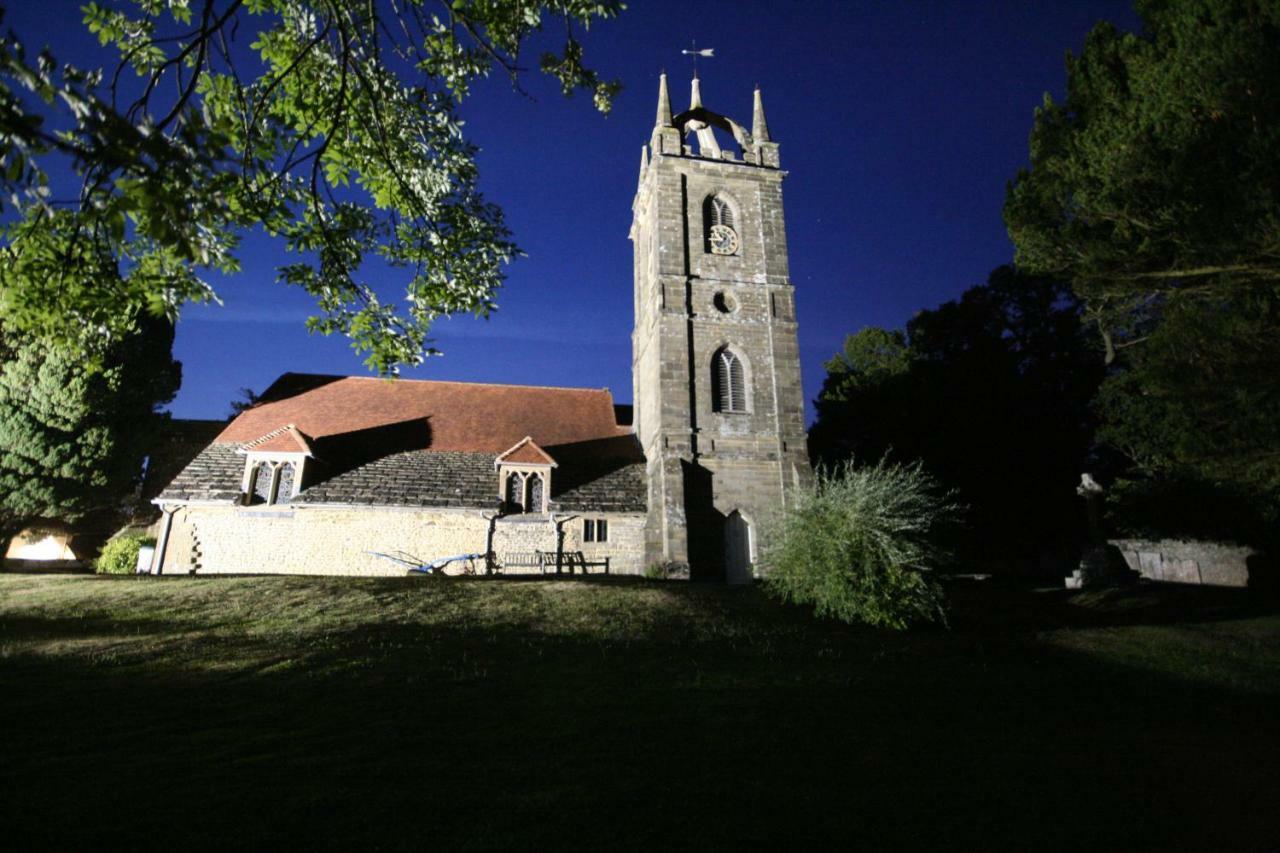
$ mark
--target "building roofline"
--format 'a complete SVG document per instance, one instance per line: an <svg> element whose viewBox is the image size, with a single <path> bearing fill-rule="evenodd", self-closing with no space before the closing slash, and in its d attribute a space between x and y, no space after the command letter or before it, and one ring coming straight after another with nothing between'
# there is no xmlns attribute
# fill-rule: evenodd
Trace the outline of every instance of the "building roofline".
<svg viewBox="0 0 1280 853"><path fill-rule="evenodd" d="M504 388L517 388L600 393L606 393L612 396L612 391L608 386L598 387L560 386L440 379L405 378L401 376L385 377L333 374L325 374L290 371L286 371L278 376L272 385L276 384L287 377L306 377L320 379L345 380L357 380L375 382L396 382L442 384Z"/></svg>

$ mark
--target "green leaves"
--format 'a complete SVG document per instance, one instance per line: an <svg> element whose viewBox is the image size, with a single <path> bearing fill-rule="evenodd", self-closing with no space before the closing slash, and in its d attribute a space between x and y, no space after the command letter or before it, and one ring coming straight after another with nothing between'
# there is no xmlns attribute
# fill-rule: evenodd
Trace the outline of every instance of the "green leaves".
<svg viewBox="0 0 1280 853"><path fill-rule="evenodd" d="M1125 34L1104 23L1091 32L1080 55L1067 58L1067 98L1037 110L1030 140L1031 165L1008 188L1004 215L1022 268L1065 277L1085 304L1088 321L1101 332L1111 373L1100 390L1101 438L1125 453L1143 474L1229 484L1260 494L1280 494L1277 423L1280 408L1275 389L1277 296L1280 292L1280 6L1269 0L1142 0L1143 34Z"/></svg>
<svg viewBox="0 0 1280 853"><path fill-rule="evenodd" d="M799 604L812 604L816 614L848 622L901 630L920 622L945 621L943 590L925 573L937 567L947 556L936 544L942 529L956 522L959 510L949 494L944 493L919 464L905 466L882 461L872 466L856 467L851 461L829 471L820 470L812 488L798 492L795 501L775 524L762 557L766 588L776 597Z"/></svg>
<svg viewBox="0 0 1280 853"><path fill-rule="evenodd" d="M173 317L185 302L217 298L201 278L204 270L234 271L238 234L255 227L279 238L295 256L278 277L313 294L320 312L308 325L317 332L346 334L376 372L388 374L425 357L430 323L458 310L482 315L493 309L505 266L517 254L499 210L481 197L474 153L453 110L473 80L497 66L518 80L520 46L554 18L566 28L565 49L543 64L567 93L584 87L604 112L618 89L586 68L573 29L619 13L621 3L481 1L451 3L438 17L427 17L418 2L331 3L326 0L215 0L192 7L186 0L85 4L84 25L120 57L112 75L81 71L43 56L32 65L14 40L0 41L0 180L22 215L4 234L14 265L0 276L0 298L16 327L89 351L103 337L80 334L84 327L120 335L116 322L141 307ZM82 180L79 199L51 204L37 156L67 158ZM403 273L401 299L380 298L366 270L371 256ZM68 112L72 129L51 136L42 127L56 105ZM35 110L6 86L11 83L36 94L49 110ZM254 60L247 60L234 39L250 30ZM127 81L127 68L142 76L139 84Z"/></svg>
<svg viewBox="0 0 1280 853"><path fill-rule="evenodd" d="M1190 475L1205 482L1237 484L1257 494L1280 496L1280 388L1276 383L1275 365L1280 362L1280 286L1256 286L1249 291L1203 302L1182 300L1160 304L1134 333L1144 335L1143 343L1126 351L1122 366L1103 384L1097 403L1105 417L1100 437L1126 453L1145 474L1163 477Z"/></svg>
<svg viewBox="0 0 1280 853"><path fill-rule="evenodd" d="M1135 294L1176 292L1280 280L1280 7L1257 0L1192 0L1177 4L1143 3L1145 35L1121 33L1105 23L1090 32L1081 55L1067 57L1067 97L1060 105L1048 98L1037 112L1030 140L1031 169L1020 172L1006 194L1005 219L1016 247L1018 264L1029 271L1070 277L1083 297L1124 299Z"/></svg>
<svg viewBox="0 0 1280 853"><path fill-rule="evenodd" d="M157 406L171 399L179 386L180 366L172 360L173 326L167 322L132 316L127 323L131 332L115 336L96 363L87 363L78 353L5 329L0 340L0 531L8 536L30 521L41 519L77 520L93 513L103 513L109 524L116 522L123 502L131 493L141 471L141 463L161 416L156 413Z"/></svg>

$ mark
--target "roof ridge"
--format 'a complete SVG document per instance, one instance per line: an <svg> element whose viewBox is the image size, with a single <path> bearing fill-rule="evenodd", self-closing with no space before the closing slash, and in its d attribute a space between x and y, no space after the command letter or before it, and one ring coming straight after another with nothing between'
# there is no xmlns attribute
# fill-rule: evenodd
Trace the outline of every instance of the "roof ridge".
<svg viewBox="0 0 1280 853"><path fill-rule="evenodd" d="M401 376L387 377L331 374L304 373L292 371L287 371L280 376L292 376L358 380L383 382L394 381L413 383L451 384L458 385L555 390L568 391L601 392L612 394L611 389L607 386L598 387L535 385L512 383L470 381L464 380L442 379L410 378Z"/></svg>
<svg viewBox="0 0 1280 853"><path fill-rule="evenodd" d="M260 444L283 433L293 426L291 423L282 425L273 429L254 439L246 442L239 442L246 448Z"/></svg>
<svg viewBox="0 0 1280 853"><path fill-rule="evenodd" d="M303 433L298 429L294 423L288 423L272 430L248 442L238 442L241 451L246 452L261 446L282 435L289 434L296 442L302 446L304 452L311 456L312 452L310 445Z"/></svg>

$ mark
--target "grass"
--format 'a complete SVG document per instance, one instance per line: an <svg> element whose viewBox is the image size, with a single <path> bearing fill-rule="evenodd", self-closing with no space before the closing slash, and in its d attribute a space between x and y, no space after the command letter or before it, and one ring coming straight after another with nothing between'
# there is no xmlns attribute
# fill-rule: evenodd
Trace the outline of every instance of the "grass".
<svg viewBox="0 0 1280 853"><path fill-rule="evenodd" d="M619 580L564 582L419 579L161 578L0 575L0 716L6 729L0 760L0 821L14 849L273 847L333 849L701 849L851 846L870 848L1272 849L1280 833L1280 607L1242 591L1148 587L1102 593L1040 592L979 584L954 586L953 630L890 634L824 622L766 599L757 589Z"/></svg>

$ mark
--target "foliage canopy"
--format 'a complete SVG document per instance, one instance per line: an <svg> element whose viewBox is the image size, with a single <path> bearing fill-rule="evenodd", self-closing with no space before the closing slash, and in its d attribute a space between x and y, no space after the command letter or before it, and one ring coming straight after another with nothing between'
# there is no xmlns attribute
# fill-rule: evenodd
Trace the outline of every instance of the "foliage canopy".
<svg viewBox="0 0 1280 853"><path fill-rule="evenodd" d="M32 520L53 518L72 523L94 513L115 514L140 478L143 459L162 417L156 408L172 399L180 384L180 365L171 358L173 327L164 318L134 317L135 330L114 340L105 352L105 367L87 365L71 352L8 331L0 341L3 358L0 368L0 540L5 540Z"/></svg>
<svg viewBox="0 0 1280 853"><path fill-rule="evenodd" d="M1280 283L1280 45L1280 6L1269 0L1139 0L1144 33L1125 33L1104 22L1091 31L1080 55L1067 57L1067 94L1061 103L1048 96L1036 113L1030 139L1030 166L1009 185L1004 215L1020 269L1069 279L1103 323L1156 295L1169 299L1219 294L1225 289Z"/></svg>
<svg viewBox="0 0 1280 853"><path fill-rule="evenodd" d="M1002 267L992 272L986 285L970 288L958 299L916 314L903 332L868 328L846 338L844 349L829 361L810 438L811 452L827 465L854 458L873 461L887 457L919 461L946 486L956 489L969 510L966 538L957 544L969 557L985 559L1029 558L1070 530L1080 511L1074 489L1087 465L1094 427L1089 405L1103 373L1100 357L1080 322L1080 306L1065 284Z"/></svg>
<svg viewBox="0 0 1280 853"><path fill-rule="evenodd" d="M208 271L235 272L238 236L252 226L280 239L296 259L280 268L279 279L312 294L320 312L308 322L312 331L346 334L373 369L385 374L424 358L431 321L450 312L489 313L504 265L517 253L499 211L479 191L474 151L454 110L476 79L498 68L517 80L523 47L546 23L559 22L565 34L562 50L543 55L539 64L568 93L585 88L604 112L619 87L584 66L577 31L621 11L618 0L458 0L429 7L425 0L118 0L84 5L84 24L117 57L111 70L60 64L46 51L32 57L14 35L0 39L0 183L12 216L4 234L6 263L0 266L0 308L15 329L78 347L123 335L136 308L173 318L183 303L217 298L206 279ZM404 294L391 300L369 281L369 261L376 259L404 275ZM59 199L50 160L70 165L79 181L70 198Z"/></svg>
<svg viewBox="0 0 1280 853"><path fill-rule="evenodd" d="M1030 141L1031 165L1009 186L1004 214L1021 268L1068 279L1102 337L1110 370L1098 398L1101 440L1123 451L1145 477L1162 480L1186 494L1185 483L1200 483L1192 491L1252 492L1258 499L1275 503L1280 495L1280 385L1274 378L1280 359L1280 35L1280 6L1270 0L1139 0L1143 33L1124 33L1104 22L1091 31L1080 55L1067 57L1067 95L1060 104L1049 97L1036 113Z"/></svg>

